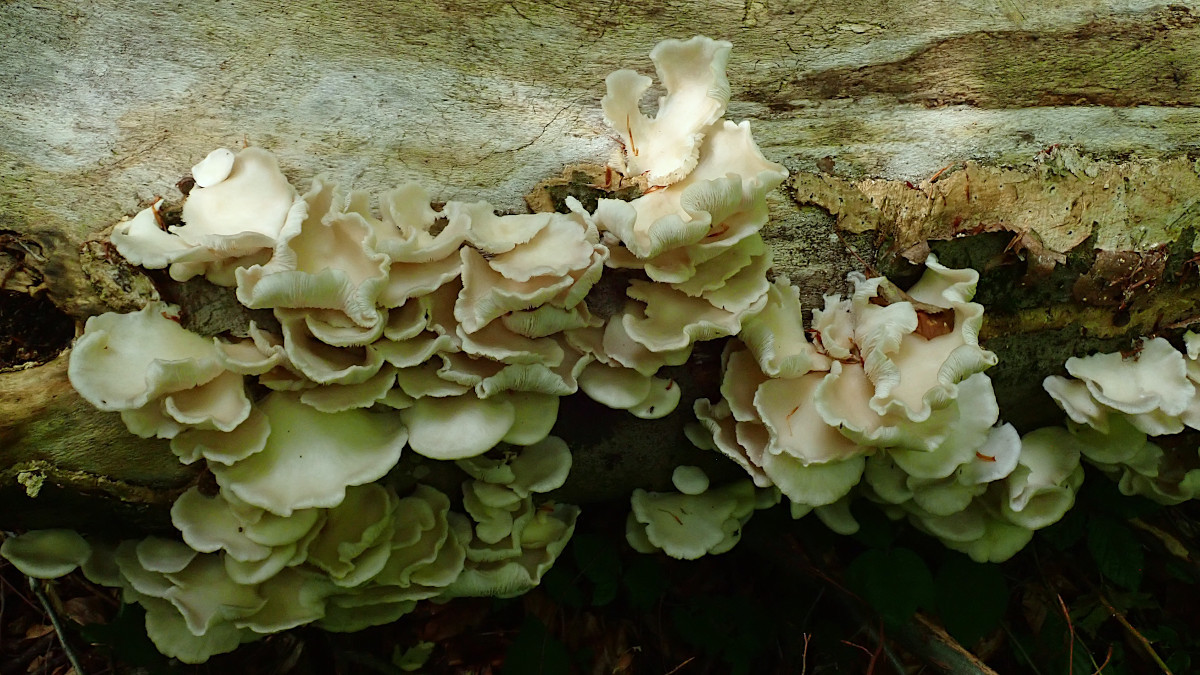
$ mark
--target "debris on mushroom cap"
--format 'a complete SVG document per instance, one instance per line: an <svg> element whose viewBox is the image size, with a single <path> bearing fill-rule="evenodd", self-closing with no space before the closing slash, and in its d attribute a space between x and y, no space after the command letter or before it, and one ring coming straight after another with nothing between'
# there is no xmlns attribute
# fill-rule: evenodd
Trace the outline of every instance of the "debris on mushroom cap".
<svg viewBox="0 0 1200 675"><path fill-rule="evenodd" d="M0 554L25 575L40 579L51 579L64 576L86 562L91 552L89 544L77 533L71 530L59 529L32 530L19 535L7 537L0 546Z"/></svg>
<svg viewBox="0 0 1200 675"><path fill-rule="evenodd" d="M118 252L132 263L155 269L170 266L172 278L182 281L203 273L214 283L232 286L231 268L259 261L263 251L271 250L285 224L303 218L304 207L281 172L273 154L258 148L247 148L237 154L225 149L217 149L192 169L197 182L184 204L182 218L185 225L169 227L165 232L158 227L157 203L131 220L116 224L111 239Z"/></svg>
<svg viewBox="0 0 1200 675"><path fill-rule="evenodd" d="M684 471L679 480L688 491L679 493L659 493L636 489L631 499L631 512L627 518L626 539L634 549L646 553L661 550L672 557L689 560L730 550L740 539L741 528L755 510L757 499L754 484L746 479L717 488L696 491L706 480L698 480L704 474L694 467L692 471Z"/></svg>

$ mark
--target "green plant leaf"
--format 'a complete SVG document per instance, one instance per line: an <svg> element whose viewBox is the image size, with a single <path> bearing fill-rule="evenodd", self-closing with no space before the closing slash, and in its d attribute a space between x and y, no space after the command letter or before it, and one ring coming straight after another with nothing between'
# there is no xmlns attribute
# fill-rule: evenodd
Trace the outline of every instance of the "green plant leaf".
<svg viewBox="0 0 1200 675"><path fill-rule="evenodd" d="M897 534L897 526L876 506L860 500L851 504L851 513L859 525L859 530L852 536L861 543L870 548L877 549L883 549L889 546L895 541Z"/></svg>
<svg viewBox="0 0 1200 675"><path fill-rule="evenodd" d="M1059 551L1064 551L1081 541L1086 533L1087 518L1083 509L1073 509L1057 522L1039 531L1037 535Z"/></svg>
<svg viewBox="0 0 1200 675"><path fill-rule="evenodd" d="M868 550L856 558L847 569L847 583L890 624L901 624L909 619L920 607L931 607L934 603L934 585L932 575L923 560L912 550L905 548Z"/></svg>
<svg viewBox="0 0 1200 675"><path fill-rule="evenodd" d="M1136 590L1141 583L1144 555L1140 541L1126 524L1115 518L1096 514L1088 521L1087 546L1101 574L1118 585L1131 590Z"/></svg>
<svg viewBox="0 0 1200 675"><path fill-rule="evenodd" d="M535 617L527 615L524 620L517 636L509 646L501 672L505 675L569 675L570 663L568 651L564 644L549 633L543 623Z"/></svg>
<svg viewBox="0 0 1200 675"><path fill-rule="evenodd" d="M642 612L649 612L662 596L668 585L662 564L656 557L642 555L634 559L625 572L623 579L628 595L629 601L633 608Z"/></svg>
<svg viewBox="0 0 1200 675"><path fill-rule="evenodd" d="M138 604L130 603L121 605L113 619L107 624L90 624L79 628L80 635L89 643L104 645L110 649L114 657L125 664L144 668L154 674L170 672L168 659L161 654L145 632L145 610Z"/></svg>
<svg viewBox="0 0 1200 675"><path fill-rule="evenodd" d="M572 539L573 556L577 565L582 572L594 585L592 601L593 606L603 606L615 599L618 591L621 572L621 561L616 547L600 536L585 533L575 535Z"/></svg>
<svg viewBox="0 0 1200 675"><path fill-rule="evenodd" d="M1142 496L1128 496L1121 493L1116 482L1109 480L1088 481L1090 489L1085 493L1084 502L1089 512L1093 511L1108 514L1117 518L1125 519L1145 516L1161 510L1163 506Z"/></svg>
<svg viewBox="0 0 1200 675"><path fill-rule="evenodd" d="M578 572L568 571L567 566L561 561L543 575L540 586L552 600L561 605L574 608L582 608L585 603L584 595L577 580Z"/></svg>
<svg viewBox="0 0 1200 675"><path fill-rule="evenodd" d="M947 630L956 640L968 647L997 628L1006 611L1009 599L1007 583L998 565L976 563L961 555L953 555L948 557L937 573L935 580L935 598L937 610Z"/></svg>

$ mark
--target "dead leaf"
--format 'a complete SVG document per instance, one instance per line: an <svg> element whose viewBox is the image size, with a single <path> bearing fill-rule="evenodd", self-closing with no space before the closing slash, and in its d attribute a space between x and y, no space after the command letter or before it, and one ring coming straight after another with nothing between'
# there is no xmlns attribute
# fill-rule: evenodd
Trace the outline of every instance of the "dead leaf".
<svg viewBox="0 0 1200 675"><path fill-rule="evenodd" d="M934 313L923 311L917 311L917 317L918 321L915 333L928 340L953 332L955 324L955 317L953 309Z"/></svg>
<svg viewBox="0 0 1200 675"><path fill-rule="evenodd" d="M63 613L70 619L79 625L100 624L108 623L106 605L99 597L79 597L67 600L63 604Z"/></svg>
<svg viewBox="0 0 1200 675"><path fill-rule="evenodd" d="M27 639L35 639L41 637L50 633L54 630L52 625L38 624L30 627L26 630L25 637Z"/></svg>

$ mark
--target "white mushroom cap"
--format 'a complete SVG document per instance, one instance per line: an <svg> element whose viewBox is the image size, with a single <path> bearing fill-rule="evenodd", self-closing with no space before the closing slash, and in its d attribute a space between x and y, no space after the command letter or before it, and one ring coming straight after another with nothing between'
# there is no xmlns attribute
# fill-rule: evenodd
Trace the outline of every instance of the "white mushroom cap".
<svg viewBox="0 0 1200 675"><path fill-rule="evenodd" d="M399 503L398 495L378 484L367 484L348 487L343 501L327 512L326 517L307 544L307 561L328 573L331 580L339 586L353 587L362 584L380 572L386 563L392 547L392 517Z"/></svg>
<svg viewBox="0 0 1200 675"><path fill-rule="evenodd" d="M386 285L391 263L391 258L374 250L373 228L359 213L343 211L338 205L339 197L334 186L317 177L312 187L301 199L307 206L307 217L289 223L279 234L272 258L267 263L237 270L237 298L243 305L253 308L337 309L360 326L371 327L381 319L375 302Z"/></svg>
<svg viewBox="0 0 1200 675"><path fill-rule="evenodd" d="M160 269L166 267L190 252L194 248L178 237L160 228L159 209L164 200L159 199L149 207L139 212L131 219L121 221L115 225L110 236L110 241L121 255L131 264L154 269Z"/></svg>
<svg viewBox="0 0 1200 675"><path fill-rule="evenodd" d="M235 162L235 153L225 148L219 148L209 153L203 160L192 167L191 173L196 185L201 188L206 188L214 186L229 177Z"/></svg>
<svg viewBox="0 0 1200 675"><path fill-rule="evenodd" d="M516 409L512 403L500 397L481 399L470 392L462 395L444 398L421 397L413 405L400 411L400 415L409 431L409 444L414 452L433 459L463 459L483 454L500 442L509 432L516 422Z"/></svg>
<svg viewBox="0 0 1200 675"><path fill-rule="evenodd" d="M1002 513L1009 522L1031 529L1040 529L1058 521L1074 503L1076 492L1084 478L1077 442L1065 428L1049 427L1036 430L1023 437L1018 467L1008 479L1009 495L1001 501Z"/></svg>
<svg viewBox="0 0 1200 675"><path fill-rule="evenodd" d="M266 150L250 147L236 154L227 176L205 187L198 181L185 202L182 215L185 225L172 227L171 231L189 245L224 253L221 257L245 255L259 249L272 247L287 221L293 217L292 210L296 194L279 169L276 157ZM225 160L217 158L211 166L204 162L199 165L203 178L213 178L221 172L216 171Z"/></svg>
<svg viewBox="0 0 1200 675"><path fill-rule="evenodd" d="M175 316L175 310L165 303L153 302L138 312L129 314L108 313L88 318L83 334L73 347L67 375L75 389L94 406L105 411L131 410L143 407L158 397L192 388L211 381L224 371L211 340L186 330L170 317Z"/></svg>
<svg viewBox="0 0 1200 675"><path fill-rule="evenodd" d="M748 122L737 124L727 121L714 125L707 131L697 167L686 179L660 190L646 193L630 202L608 199L600 199L594 215L597 226L614 234L638 259L655 261L654 267L659 267L658 257L674 249L711 242L718 251L710 251L704 259L756 232L767 220L766 193L779 185L787 176L786 168L765 159L752 139ZM670 275L671 259L663 259L659 274Z"/></svg>
<svg viewBox="0 0 1200 675"><path fill-rule="evenodd" d="M422 187L414 183L408 183L380 195L380 205L383 221L375 227L376 236L375 249L387 255L396 263L424 263L441 260L454 256L466 237L470 224L469 218L451 217L436 235L431 232L443 215L431 207L429 193ZM445 215L453 215L448 210Z"/></svg>
<svg viewBox="0 0 1200 675"><path fill-rule="evenodd" d="M512 500L505 499L506 503L527 497L534 493L549 492L562 486L571 470L572 458L566 443L559 438L551 436L534 444L519 449L513 453L506 452L503 458L480 456L455 462L466 473L481 482L505 487L515 496Z"/></svg>
<svg viewBox="0 0 1200 675"><path fill-rule="evenodd" d="M91 547L79 534L71 530L61 529L32 530L20 535L7 537L0 546L0 554L25 575L40 579L52 579L66 575L87 561L91 553Z"/></svg>
<svg viewBox="0 0 1200 675"><path fill-rule="evenodd" d="M671 413L678 404L681 396L681 389L670 379L643 375L635 370L596 361L588 364L579 375L579 387L592 399L610 408L626 410L643 419L657 419Z"/></svg>
<svg viewBox="0 0 1200 675"><path fill-rule="evenodd" d="M732 45L728 42L697 36L687 41L667 40L658 43L650 54L667 94L659 100L658 110L654 119L647 118L639 109L639 101L651 84L651 79L629 70L620 70L609 75L606 82L608 92L601 102L607 123L621 135L624 146L623 171L626 175L645 176L649 185L667 185L683 178L696 166L705 129L724 113L730 94L725 68Z"/></svg>
<svg viewBox="0 0 1200 675"><path fill-rule="evenodd" d="M796 377L813 370L829 370L829 359L823 355L808 341L803 324L798 288L781 278L768 287L766 304L760 312L744 320L739 338L754 356L763 372L772 377Z"/></svg>
<svg viewBox="0 0 1200 675"><path fill-rule="evenodd" d="M1168 415L1176 415L1182 412L1195 394L1195 388L1187 378L1187 370L1183 356L1163 338L1154 338L1144 342L1141 351L1128 359L1119 353L1099 354L1083 358L1075 357L1067 360L1066 367L1069 374L1084 381L1090 393L1102 404L1126 414L1147 413L1157 409Z"/></svg>
<svg viewBox="0 0 1200 675"><path fill-rule="evenodd" d="M700 467L682 465L677 467L672 474L672 483L679 492L685 495L697 495L706 491L709 486L709 479Z"/></svg>

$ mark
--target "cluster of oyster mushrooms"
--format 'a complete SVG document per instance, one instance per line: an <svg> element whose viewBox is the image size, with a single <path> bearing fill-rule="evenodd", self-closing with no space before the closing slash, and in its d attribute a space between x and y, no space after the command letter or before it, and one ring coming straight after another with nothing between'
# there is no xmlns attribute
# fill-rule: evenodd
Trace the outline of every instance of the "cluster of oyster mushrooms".
<svg viewBox="0 0 1200 675"><path fill-rule="evenodd" d="M978 278L976 271L945 268L930 254L923 277L902 295L883 278L853 275L852 297L826 296L824 309L813 310L812 326L807 332L801 320L798 288L778 280L771 288L765 308L746 322L740 337L729 342L723 356L722 400L697 400L694 410L706 433L694 433L697 443L722 452L743 467L760 487L775 486L789 499L795 518L812 511L834 530L845 533L858 529L848 505L859 496L880 503L892 517L908 517L917 527L977 559L995 561L1008 558L1028 542L1034 530L1057 521L1072 504L1083 474L1076 451L1062 453L1030 436L1022 439L1011 425L998 424L999 410L986 369L996 363L996 357L977 343L984 307L971 301Z"/></svg>
<svg viewBox="0 0 1200 675"><path fill-rule="evenodd" d="M945 268L931 255L921 281L904 293L881 278L852 275L852 296L829 295L805 329L797 289L782 278L769 283L770 253L759 232L768 218L766 196L788 173L761 155L746 123L726 122L728 43L701 38L660 43L651 54L666 92L651 118L638 105L652 79L624 69L609 76L602 108L623 146L612 168L642 190L633 200L601 199L592 213L570 198L567 212L499 216L487 202L432 204L424 189L408 184L372 198L317 178L303 195L290 186L270 152L216 150L191 170L196 184L183 204L181 225L164 228L158 203L115 227L111 242L131 263L231 288L245 307L272 311L273 325L250 325L242 337L202 337L181 327L174 307L155 301L138 313L92 316L72 352L68 375L80 394L101 410L116 411L135 435L164 438L183 463L205 462L216 487L189 489L170 510L179 537L100 543L67 531L34 532L6 540L2 553L33 577L52 578L81 565L87 575L147 608L147 632L163 653L195 663L256 637L307 623L347 632L396 619L423 599L520 594L536 585L570 538L580 509L536 498L564 484L572 459L565 442L551 435L561 397L581 391L602 404L645 418L663 417L678 406L681 388L659 371L688 361L695 341L726 338L720 400L697 400L692 441L732 458L750 477L716 488L695 466L676 469L673 493L634 492L626 537L636 550L694 558L731 549L752 512L787 497L796 518L811 511L840 533L854 530L849 501L864 497L979 560L1005 560L1070 507L1082 478L1080 451L1090 427L1116 444L1082 451L1135 491L1187 499L1196 480L1167 481L1164 454L1144 437L1195 424L1195 361L1151 340L1141 361L1170 362L1171 379L1130 366L1075 359L1067 369L1081 381L1051 380L1047 385L1078 425L1020 435L1000 417L987 370L997 359L977 342L984 307L972 302L978 273ZM405 452L456 464L467 476L459 495L388 478ZM588 295L607 268L628 270L623 305L598 312Z"/></svg>
<svg viewBox="0 0 1200 675"><path fill-rule="evenodd" d="M1105 353L1068 359L1065 366L1070 377L1049 376L1043 386L1068 415L1073 444L1086 460L1116 480L1122 494L1143 496L1163 504L1175 504L1195 498L1200 494L1200 455L1194 445L1178 436L1187 429L1200 430L1200 335L1189 331L1183 336L1184 352L1178 350L1162 337L1147 339L1129 353Z"/></svg>

